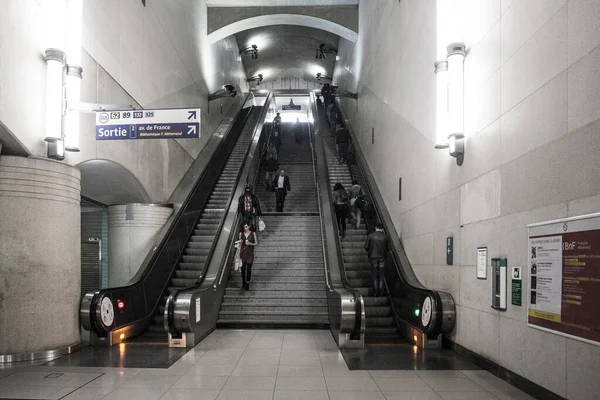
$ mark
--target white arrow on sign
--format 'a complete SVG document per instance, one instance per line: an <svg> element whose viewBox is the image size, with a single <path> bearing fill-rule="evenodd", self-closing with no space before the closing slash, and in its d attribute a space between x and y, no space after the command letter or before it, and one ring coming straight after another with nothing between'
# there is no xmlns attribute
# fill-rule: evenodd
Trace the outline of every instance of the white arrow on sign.
<svg viewBox="0 0 600 400"><path fill-rule="evenodd" d="M188 125L188 135L195 134L197 130L196 125Z"/></svg>

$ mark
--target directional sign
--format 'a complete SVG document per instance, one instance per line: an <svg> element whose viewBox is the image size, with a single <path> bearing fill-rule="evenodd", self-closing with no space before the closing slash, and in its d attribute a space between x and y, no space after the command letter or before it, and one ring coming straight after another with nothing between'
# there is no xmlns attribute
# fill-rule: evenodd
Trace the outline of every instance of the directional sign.
<svg viewBox="0 0 600 400"><path fill-rule="evenodd" d="M299 105L283 105L282 108L283 111L300 110L301 110L301 106Z"/></svg>
<svg viewBox="0 0 600 400"><path fill-rule="evenodd" d="M200 109L167 109L145 110L102 111L96 113L96 140L120 140L143 139L191 139L200 137Z"/></svg>

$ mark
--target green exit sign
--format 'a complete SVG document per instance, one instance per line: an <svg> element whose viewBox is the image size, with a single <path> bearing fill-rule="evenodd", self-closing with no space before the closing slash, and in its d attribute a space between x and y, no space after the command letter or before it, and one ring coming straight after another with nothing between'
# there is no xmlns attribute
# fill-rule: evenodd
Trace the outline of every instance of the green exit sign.
<svg viewBox="0 0 600 400"><path fill-rule="evenodd" d="M447 265L453 265L453 237L447 237L446 244L447 244L446 249L447 261Z"/></svg>

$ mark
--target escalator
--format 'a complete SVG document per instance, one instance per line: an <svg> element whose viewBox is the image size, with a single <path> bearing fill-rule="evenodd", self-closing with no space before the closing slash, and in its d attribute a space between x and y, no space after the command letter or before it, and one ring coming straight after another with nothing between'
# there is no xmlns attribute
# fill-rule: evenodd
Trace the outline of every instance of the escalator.
<svg viewBox="0 0 600 400"><path fill-rule="evenodd" d="M370 262L363 246L368 235L366 220L362 218L358 230L348 220L345 238L340 241L343 260L347 280L352 287L358 290L363 297L366 317L366 331L365 342L395 341L398 337L390 306L390 300L386 297L374 297L372 293L372 283ZM353 179L350 169L347 164L340 164L337 159L334 138L326 137L324 141L324 147L331 191L333 192L333 186L338 182L342 184L347 191L351 188Z"/></svg>
<svg viewBox="0 0 600 400"><path fill-rule="evenodd" d="M264 119L263 107L254 106L241 109L230 128L208 162L206 168L198 179L159 246L154 251L148 266L133 283L126 286L106 289L84 295L80 312L83 328L94 332L92 343L114 344L127 341L166 344L168 339L164 321L165 303L169 295L177 290L191 286L204 278L209 263L214 252L215 238L221 230L226 211L229 207L258 124Z"/></svg>
<svg viewBox="0 0 600 400"><path fill-rule="evenodd" d="M168 285L161 297L159 305L146 332L133 340L137 342L143 340L167 344L168 336L164 326L164 313L165 305L168 295L174 291L191 286L200 278L208 260L213 243L220 227L228 203L233 194L238 175L245 157L247 150L252 138L252 130L256 124L261 111L261 107L255 107L250 114L245 126L234 147L209 196L208 201L202 211L192 235Z"/></svg>
<svg viewBox="0 0 600 400"><path fill-rule="evenodd" d="M354 149L351 165L340 165L337 160L334 139L327 133L329 131L320 109L318 121L324 133L321 151L327 163L328 186L332 193L336 182L341 182L346 190L350 189L353 179L363 187L365 198L372 205L363 214L361 224L357 229L348 224L345 238L338 237L339 250L343 259L341 263L342 273L351 287L363 295L365 314L364 341L366 345L402 343L407 340L414 344L425 347L440 347L442 335L452 331L455 323L455 309L453 297L449 293L426 289L418 280L396 233L390 216L384 206L383 200L360 149L352 145L357 142L347 118L343 119L353 139L349 147ZM385 268L385 286L386 296L372 297L371 269L367 254L363 247L368 233L373 232L376 222L382 222L386 232L390 238L392 248L387 258ZM337 105L344 117L344 111L338 100ZM336 224L334 217L331 224Z"/></svg>

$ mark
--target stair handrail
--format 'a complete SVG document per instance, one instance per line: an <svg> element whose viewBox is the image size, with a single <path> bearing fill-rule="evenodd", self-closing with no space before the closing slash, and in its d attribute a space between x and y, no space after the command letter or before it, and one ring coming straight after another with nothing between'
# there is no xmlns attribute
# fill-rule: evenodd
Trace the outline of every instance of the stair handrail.
<svg viewBox="0 0 600 400"><path fill-rule="evenodd" d="M322 210L320 198L320 187L317 178L316 154L315 143L314 145L315 136L319 130L313 127L314 132L311 132L311 124L309 121L308 126L309 138L311 149L311 157L313 168L313 176L317 198L317 203L321 225L323 224L322 217ZM333 290L330 281L330 273L327 254L326 243L326 239L323 232L323 227L320 227L324 265L324 269L326 281L326 286L329 291ZM315 111L314 93L311 93L310 99L313 110L313 114L319 110ZM315 115L318 119L318 114L314 114Z"/></svg>

